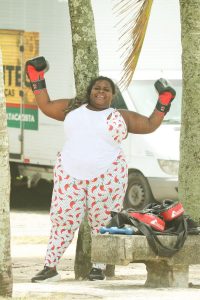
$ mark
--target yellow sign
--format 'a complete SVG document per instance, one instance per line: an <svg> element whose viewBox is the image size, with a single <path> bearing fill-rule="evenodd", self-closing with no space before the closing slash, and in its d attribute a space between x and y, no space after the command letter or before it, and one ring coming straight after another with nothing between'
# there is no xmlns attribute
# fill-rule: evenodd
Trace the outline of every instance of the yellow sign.
<svg viewBox="0 0 200 300"><path fill-rule="evenodd" d="M27 60L33 57L38 56L39 48L39 33L35 32L26 32L18 30L0 30L0 47L2 50L2 56L4 76L4 91L6 99L8 120L8 127L21 127L20 123L24 123L24 128L36 130L38 127L38 111L34 95L31 90L29 81L25 73L24 67ZM30 126L29 121L33 123Z"/></svg>

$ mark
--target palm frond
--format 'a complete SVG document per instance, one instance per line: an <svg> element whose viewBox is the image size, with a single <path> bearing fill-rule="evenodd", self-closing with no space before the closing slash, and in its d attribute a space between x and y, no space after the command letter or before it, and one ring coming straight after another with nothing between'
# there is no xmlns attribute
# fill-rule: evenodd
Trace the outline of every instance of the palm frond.
<svg viewBox="0 0 200 300"><path fill-rule="evenodd" d="M120 87L124 88L128 86L132 79L134 72L136 68L139 57L142 47L148 23L152 5L153 0L113 0L113 11L117 21L115 26L119 28L120 51L122 52L121 57L123 68L122 77L119 83Z"/></svg>

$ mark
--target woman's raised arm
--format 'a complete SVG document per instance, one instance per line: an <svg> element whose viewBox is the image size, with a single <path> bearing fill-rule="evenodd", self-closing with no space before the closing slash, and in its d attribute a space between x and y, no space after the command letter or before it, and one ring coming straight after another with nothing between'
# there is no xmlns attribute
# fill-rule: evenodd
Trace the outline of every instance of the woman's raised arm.
<svg viewBox="0 0 200 300"><path fill-rule="evenodd" d="M63 121L65 117L66 113L66 111L71 104L72 100L73 99L68 99L50 100L50 98L47 91L46 86L44 75L45 71L47 68L47 62L43 56L39 56L29 60L26 63L25 71L29 78L31 85L32 90L35 96L36 101L40 110L47 116L60 121Z"/></svg>
<svg viewBox="0 0 200 300"><path fill-rule="evenodd" d="M150 133L156 130L160 125L161 124L164 117L164 114L162 113L160 114L154 110L150 117L147 117L132 111L124 110L119 110L123 117L126 123L127 127L129 133L141 134L145 134Z"/></svg>
<svg viewBox="0 0 200 300"><path fill-rule="evenodd" d="M161 79L157 80L154 85L159 95L157 103L155 108L152 114L148 117L138 114L138 113L126 110L119 110L123 117L126 123L127 124L128 132L141 134L150 133L154 131L159 127L163 120L165 115L169 110L171 105L172 100L175 98L176 93L175 91L165 79L161 78Z"/></svg>
<svg viewBox="0 0 200 300"><path fill-rule="evenodd" d="M70 105L72 100L68 99L62 99L54 100L50 100L48 93L46 89L43 89L40 93L40 94L35 95L35 97L37 104L39 108L45 115L49 117L60 121L64 121L66 115L66 111L69 106Z"/></svg>

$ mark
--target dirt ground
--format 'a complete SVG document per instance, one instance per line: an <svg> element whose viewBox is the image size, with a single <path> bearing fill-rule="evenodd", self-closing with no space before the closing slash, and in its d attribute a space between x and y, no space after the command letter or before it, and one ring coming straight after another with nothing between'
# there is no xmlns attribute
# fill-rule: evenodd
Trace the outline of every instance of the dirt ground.
<svg viewBox="0 0 200 300"><path fill-rule="evenodd" d="M176 297L183 299L200 300L200 278L199 265L190 267L190 277L191 287L186 289L174 289L170 288L148 289L143 286L146 279L146 270L144 264L130 264L127 266L116 266L115 274L115 278L105 280L100 282L80 281L75 281L73 269L76 244L77 234L73 242L67 250L58 267L61 278L60 282L52 284L45 284L31 283L30 279L37 272L43 268L43 260L45 255L50 227L49 216L48 211L39 211L21 210L11 209L11 251L13 266L13 275L14 279L13 290L13 299L77 299L105 299L109 300L114 299L135 299L142 300L148 298L148 300L155 299L164 300L173 299Z"/></svg>

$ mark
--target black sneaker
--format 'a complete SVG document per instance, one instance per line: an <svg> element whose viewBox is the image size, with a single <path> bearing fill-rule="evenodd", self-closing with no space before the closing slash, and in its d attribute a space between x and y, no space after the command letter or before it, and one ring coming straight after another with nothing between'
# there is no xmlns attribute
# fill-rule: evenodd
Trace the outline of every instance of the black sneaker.
<svg viewBox="0 0 200 300"><path fill-rule="evenodd" d="M102 270L98 268L92 268L88 276L88 279L91 281L100 280L104 280L105 278L105 276Z"/></svg>
<svg viewBox="0 0 200 300"><path fill-rule="evenodd" d="M54 282L60 280L60 274L55 270L57 269L53 269L47 266L45 266L43 270L37 273L31 280L33 282Z"/></svg>

